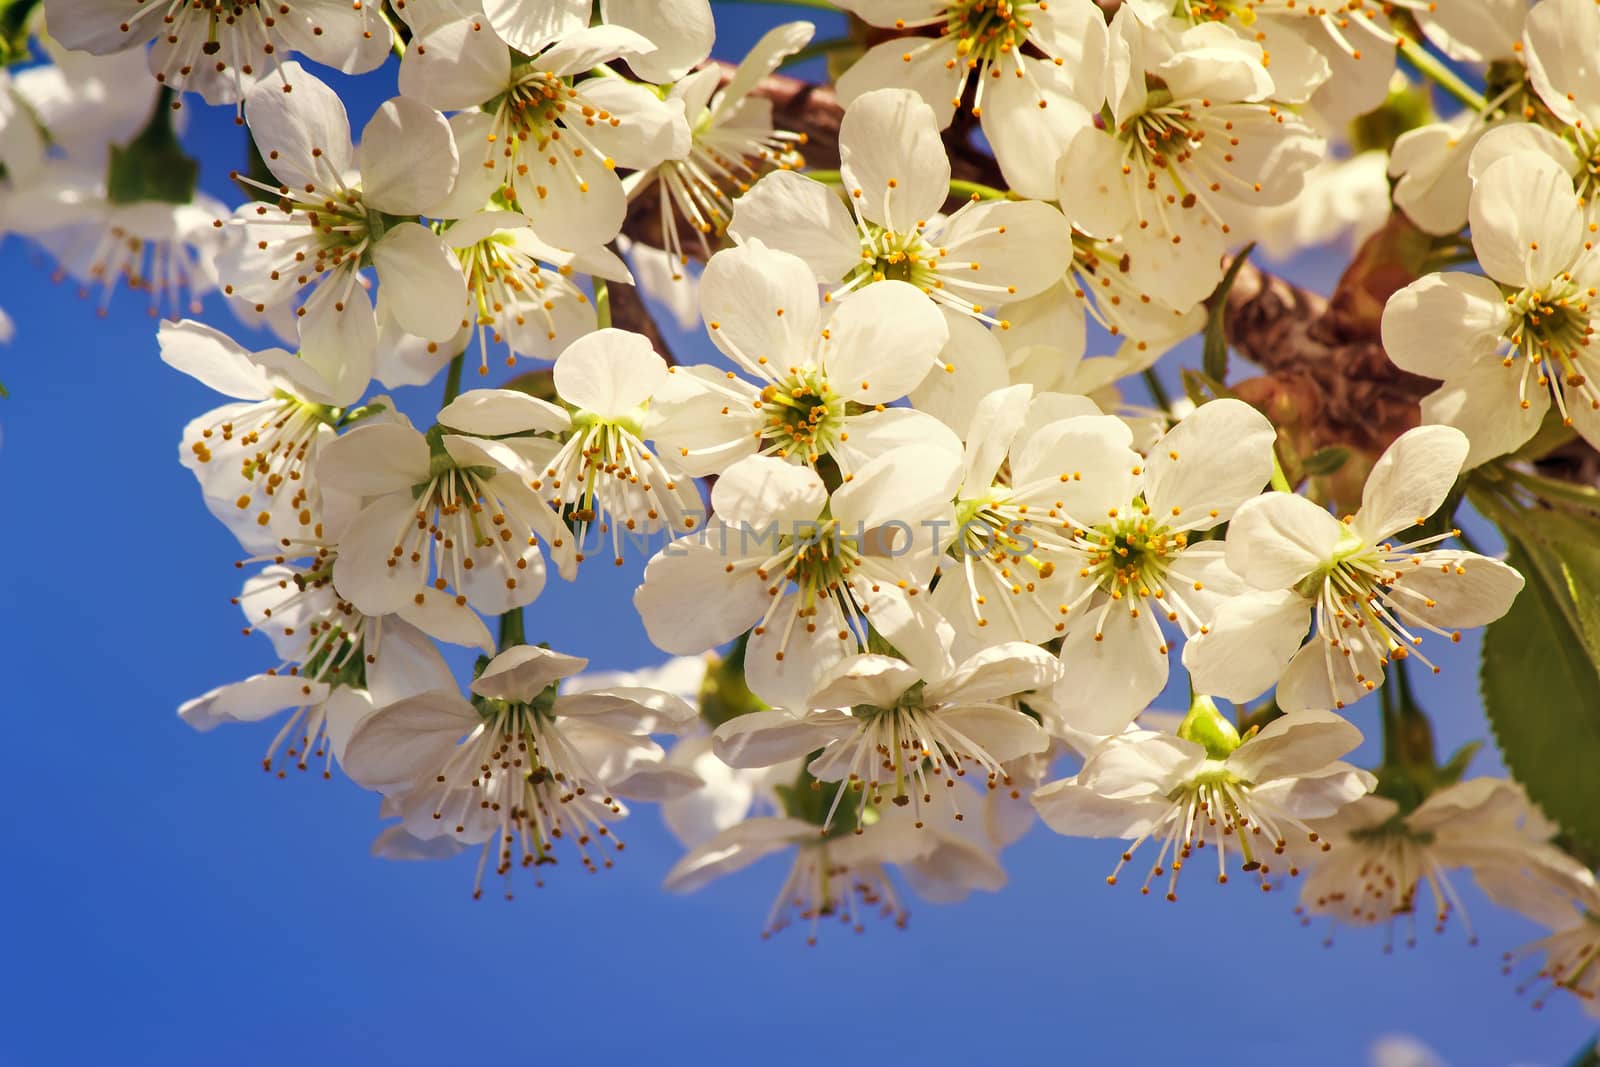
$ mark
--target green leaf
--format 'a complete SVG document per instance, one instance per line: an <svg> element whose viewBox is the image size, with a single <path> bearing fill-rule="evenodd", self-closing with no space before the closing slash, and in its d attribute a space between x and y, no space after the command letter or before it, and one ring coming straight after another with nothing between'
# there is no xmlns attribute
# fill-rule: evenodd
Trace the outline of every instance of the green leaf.
<svg viewBox="0 0 1600 1067"><path fill-rule="evenodd" d="M39 5L39 0L0 0L0 66L10 66L28 62L32 59L29 41L29 26L33 12Z"/></svg>
<svg viewBox="0 0 1600 1067"><path fill-rule="evenodd" d="M1600 527L1557 511L1498 513L1510 545L1507 561L1524 575L1528 584L1504 617L1487 627L1480 678L1485 709L1506 763L1529 796L1572 837L1588 847L1600 845L1600 805L1595 802L1594 778L1600 767L1600 588Z"/></svg>
<svg viewBox="0 0 1600 1067"><path fill-rule="evenodd" d="M175 99L170 89L163 88L148 123L136 137L124 145L111 147L107 179L107 199L116 205L148 201L183 204L191 202L197 185L200 164L184 152L172 126L172 107Z"/></svg>
<svg viewBox="0 0 1600 1067"><path fill-rule="evenodd" d="M1213 294L1206 300L1209 310L1203 350L1203 368L1206 375L1219 382L1226 381L1228 366L1228 346L1224 326L1228 295L1239 273L1254 248L1254 242L1250 242L1234 258Z"/></svg>
<svg viewBox="0 0 1600 1067"><path fill-rule="evenodd" d="M1303 474L1316 476L1333 474L1343 467L1350 457L1351 453L1349 449L1342 446L1329 446L1318 450L1300 461Z"/></svg>

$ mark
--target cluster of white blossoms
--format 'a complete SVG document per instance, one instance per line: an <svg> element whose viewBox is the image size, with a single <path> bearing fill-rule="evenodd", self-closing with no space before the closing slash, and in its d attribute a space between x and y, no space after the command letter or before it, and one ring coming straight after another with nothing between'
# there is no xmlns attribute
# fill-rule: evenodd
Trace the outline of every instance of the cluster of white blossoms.
<svg viewBox="0 0 1600 1067"><path fill-rule="evenodd" d="M148 292L163 360L224 398L183 428L178 456L245 555L238 606L271 643L270 668L183 705L193 727L276 719L263 766L342 772L383 797L377 854L410 859L476 852L474 891L536 883L518 867L613 867L628 803L656 803L688 850L665 884L686 891L780 851L793 857L765 926L906 917L909 894L942 903L1005 884L1000 854L1038 819L1060 835L1122 839L1106 878L1177 900L1181 873L1298 892L1305 919L1403 930L1460 912L1463 869L1494 901L1549 920L1536 981L1593 998L1600 981L1600 892L1520 784L1436 764L1414 728L1442 650L1510 612L1526 578L1455 528L1463 488L1481 467L1497 478L1540 431L1600 445L1600 356L1589 349L1600 279L1600 8L1591 0L1400 0L1320 6L1285 0L837 0L852 32L814 44L810 23L775 24L738 64L716 63L710 0L42 1L38 63L0 81L0 222L38 241L105 306L118 284ZM1410 416L1312 454L1301 413L1225 383L1224 312L1247 240L1280 250L1383 225L1392 210L1420 254L1372 268L1384 351L1399 368L1440 382ZM614 606L542 613L550 585L642 563L632 605L666 665L604 676L560 651L612 626ZM200 192L180 134L191 96L233 110L254 145L225 205ZM316 64L361 76L398 56L398 91L356 126ZM841 72L835 89L802 88L774 72L821 53ZM674 357L652 322L687 312L701 363ZM226 302L252 343L192 319ZM1170 401L1160 374L1185 359L1186 400ZM1177 345L1206 333L1205 374ZM1426 80L1464 105L1436 117ZM1385 750L1355 767L1365 728ZM1149 403L1123 394L1143 374Z"/></svg>

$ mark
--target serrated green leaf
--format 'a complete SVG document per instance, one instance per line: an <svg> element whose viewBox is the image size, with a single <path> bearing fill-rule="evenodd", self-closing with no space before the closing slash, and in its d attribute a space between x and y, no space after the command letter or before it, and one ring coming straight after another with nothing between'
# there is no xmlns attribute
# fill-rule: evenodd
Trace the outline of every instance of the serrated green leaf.
<svg viewBox="0 0 1600 1067"><path fill-rule="evenodd" d="M1225 332L1225 320L1227 299L1240 271L1255 247L1252 241L1233 259L1213 294L1207 299L1208 315L1203 352L1203 368L1206 375L1219 382L1225 381L1228 369L1228 345Z"/></svg>
<svg viewBox="0 0 1600 1067"><path fill-rule="evenodd" d="M1535 802L1570 835L1588 846L1600 845L1600 804L1596 804L1595 783L1600 763L1600 632L1588 627L1598 609L1591 603L1600 593L1600 542L1591 531L1585 540L1554 541L1530 531L1538 517L1529 515L1519 531L1507 531L1510 542L1508 562L1524 574L1528 583L1505 616L1489 626L1485 634L1480 679L1485 709L1507 766Z"/></svg>
<svg viewBox="0 0 1600 1067"><path fill-rule="evenodd" d="M1307 475L1329 475L1337 472L1349 460L1351 453L1349 449L1342 446L1329 446L1318 450L1301 460L1301 471Z"/></svg>

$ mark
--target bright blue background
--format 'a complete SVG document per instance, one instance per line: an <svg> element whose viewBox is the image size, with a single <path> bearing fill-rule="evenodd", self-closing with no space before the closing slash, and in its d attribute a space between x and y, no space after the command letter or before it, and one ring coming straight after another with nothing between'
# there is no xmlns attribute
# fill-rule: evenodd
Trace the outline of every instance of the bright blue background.
<svg viewBox="0 0 1600 1067"><path fill-rule="evenodd" d="M1178 906L1103 883L1118 846L1056 837L1040 826L1004 856L1012 885L954 907L915 906L909 931L826 929L816 949L792 931L765 943L756 936L783 872L777 859L684 898L657 889L680 850L649 807L620 826L629 846L615 870L591 877L569 863L513 902L468 899L476 855L441 864L396 864L368 857L378 802L349 783L308 774L278 781L258 769L275 726L194 733L173 715L183 699L272 665L266 640L239 636L234 542L206 513L190 476L176 463L179 428L219 399L161 363L141 298L122 293L104 320L67 285L52 285L44 257L12 238L3 250L3 303L19 329L0 366L12 398L1 403L0 661L5 667L5 818L0 823L0 1064L449 1063L486 1055L517 1061L813 1064L837 1054L895 1063L932 1058L1015 1062L1362 1063L1379 1034L1414 1033L1453 1064L1563 1063L1596 1028L1566 997L1535 1014L1498 972L1498 954L1539 934L1535 927L1466 894L1483 944L1470 948L1460 927L1385 957L1381 931L1343 931L1331 950L1290 915L1291 896L1188 878ZM657 661L628 603L638 567L587 569L580 589L555 583L528 612L528 635L615 669ZM1442 651L1447 673L1422 689L1445 750L1487 733L1474 691L1476 641ZM195 110L188 143L204 159L206 187L232 203L225 175L244 150L228 111ZM719 55L736 56L784 10L722 7ZM356 123L392 88L393 67L349 89ZM1326 286L1338 264L1312 259L1303 280ZM1375 709L1359 706L1354 719L1373 734ZM208 307L208 320L233 330L226 310ZM1490 754L1474 770L1498 771Z"/></svg>

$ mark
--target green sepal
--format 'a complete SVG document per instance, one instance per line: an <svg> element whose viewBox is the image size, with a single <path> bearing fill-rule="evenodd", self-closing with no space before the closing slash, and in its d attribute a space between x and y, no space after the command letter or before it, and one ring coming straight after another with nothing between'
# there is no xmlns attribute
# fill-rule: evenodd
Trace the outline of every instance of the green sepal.
<svg viewBox="0 0 1600 1067"><path fill-rule="evenodd" d="M179 204L190 203L193 199L199 176L199 163L184 152L172 126L172 105L175 99L170 89L163 88L150 118L143 130L125 145L111 147L107 178L107 199L113 204L127 204L152 201Z"/></svg>

